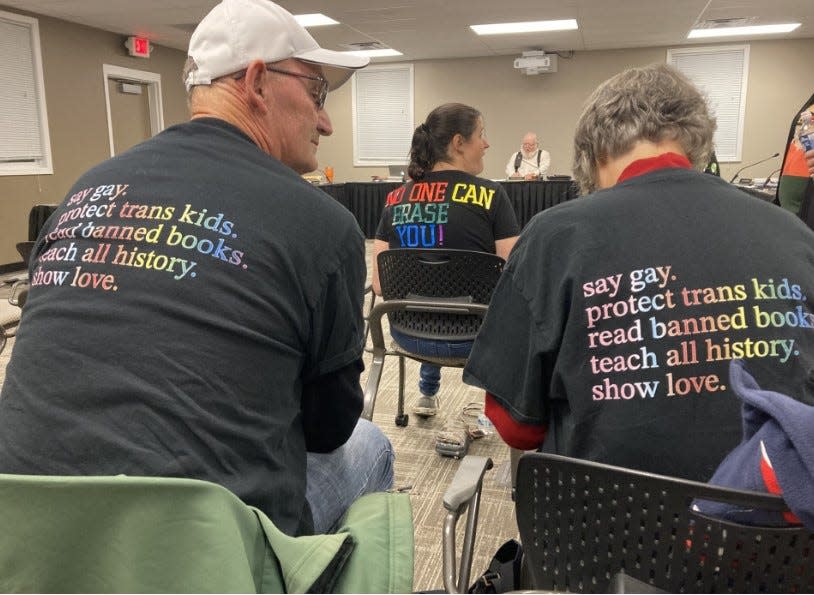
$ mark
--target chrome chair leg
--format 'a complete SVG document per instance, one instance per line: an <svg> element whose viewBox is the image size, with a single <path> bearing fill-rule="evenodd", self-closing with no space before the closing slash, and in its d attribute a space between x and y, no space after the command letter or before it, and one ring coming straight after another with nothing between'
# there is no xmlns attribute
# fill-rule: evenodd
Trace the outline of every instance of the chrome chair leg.
<svg viewBox="0 0 814 595"><path fill-rule="evenodd" d="M404 413L405 401L405 356L399 356L399 389L397 409L397 414L395 420L395 424L400 427L406 427L409 422L409 416Z"/></svg>
<svg viewBox="0 0 814 595"><path fill-rule="evenodd" d="M448 512L445 519L442 538L443 558L443 578L446 591L450 593L465 593L469 585L483 479L484 473L494 465L490 458L469 455L463 458L453 479L443 498L444 506ZM457 521L464 512L468 512L463 542L460 565L455 562L456 549L455 542Z"/></svg>

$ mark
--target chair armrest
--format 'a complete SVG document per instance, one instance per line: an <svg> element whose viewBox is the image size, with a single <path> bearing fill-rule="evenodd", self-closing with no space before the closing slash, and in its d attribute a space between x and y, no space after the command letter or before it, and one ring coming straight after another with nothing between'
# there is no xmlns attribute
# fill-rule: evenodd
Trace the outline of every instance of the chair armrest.
<svg viewBox="0 0 814 595"><path fill-rule="evenodd" d="M12 277L8 277L0 281L0 284L11 285L21 282L30 280L27 271L26 273L18 275Z"/></svg>
<svg viewBox="0 0 814 595"><path fill-rule="evenodd" d="M482 483L485 472L494 466L490 458L469 455L463 458L453 479L443 498L444 505L448 512L445 519L442 542L443 552L443 578L446 591L450 593L466 593L469 584L476 532ZM455 557L456 549L455 543L457 520L468 509L460 563L456 563Z"/></svg>
<svg viewBox="0 0 814 595"><path fill-rule="evenodd" d="M411 300L393 300L404 305L402 309L409 311L428 312L435 312L457 314L468 314L485 316L488 310L488 306L484 304L468 303L459 303L443 301Z"/></svg>
<svg viewBox="0 0 814 595"><path fill-rule="evenodd" d="M366 313L364 313L364 337L363 344L366 349L366 347L370 330L369 316L375 304L376 298L376 294L374 293L372 284L367 284L365 288L365 295L370 295L369 305L368 305Z"/></svg>
<svg viewBox="0 0 814 595"><path fill-rule="evenodd" d="M462 507L468 504L480 488L485 472L493 467L493 461L489 458L478 456L464 456L449 486L445 492L443 498L444 507L451 512L463 512Z"/></svg>
<svg viewBox="0 0 814 595"><path fill-rule="evenodd" d="M30 285L27 277L25 278L14 282L11 289L11 294L8 299L9 303L14 306L21 308L24 306L28 295Z"/></svg>

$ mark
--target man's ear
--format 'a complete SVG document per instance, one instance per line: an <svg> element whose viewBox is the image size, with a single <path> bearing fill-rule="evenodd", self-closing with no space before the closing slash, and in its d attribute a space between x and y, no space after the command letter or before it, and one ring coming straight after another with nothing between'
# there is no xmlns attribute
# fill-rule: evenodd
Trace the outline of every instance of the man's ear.
<svg viewBox="0 0 814 595"><path fill-rule="evenodd" d="M253 108L262 110L266 110L267 106L263 96L265 92L264 85L266 81L267 72L264 63L260 60L255 60L248 65L243 82L245 86L245 91L249 105Z"/></svg>

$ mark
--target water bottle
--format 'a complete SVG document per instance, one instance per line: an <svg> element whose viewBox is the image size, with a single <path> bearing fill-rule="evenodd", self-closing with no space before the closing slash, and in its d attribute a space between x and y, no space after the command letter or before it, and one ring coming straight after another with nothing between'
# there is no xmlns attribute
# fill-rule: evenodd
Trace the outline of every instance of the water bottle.
<svg viewBox="0 0 814 595"><path fill-rule="evenodd" d="M802 122L798 138L805 152L814 149L814 124L812 124L812 113L807 110L801 114Z"/></svg>

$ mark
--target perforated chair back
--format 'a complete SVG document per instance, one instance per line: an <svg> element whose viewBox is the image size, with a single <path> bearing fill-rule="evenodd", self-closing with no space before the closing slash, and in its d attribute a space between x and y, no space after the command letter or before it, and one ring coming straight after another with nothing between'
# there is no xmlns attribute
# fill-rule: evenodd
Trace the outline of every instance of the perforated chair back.
<svg viewBox="0 0 814 595"><path fill-rule="evenodd" d="M524 588L578 592L607 593L611 579L619 572L671 593L814 592L814 535L806 529L795 527L771 528L748 526L710 518L693 512L690 505L694 499L721 501L764 510L786 510L785 504L779 496L735 490L554 455L536 453L524 455L518 463L516 517L533 584Z"/></svg>
<svg viewBox="0 0 814 595"><path fill-rule="evenodd" d="M494 254L466 250L444 249L394 249L381 252L377 260L383 300L402 299L488 304L505 263L503 259ZM481 316L409 311L399 311L389 314L390 326L406 334L424 339L472 340L476 337L482 321Z"/></svg>

